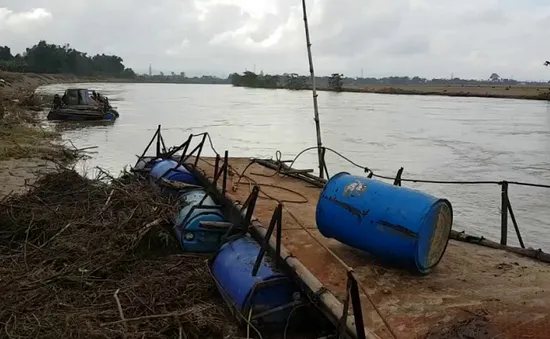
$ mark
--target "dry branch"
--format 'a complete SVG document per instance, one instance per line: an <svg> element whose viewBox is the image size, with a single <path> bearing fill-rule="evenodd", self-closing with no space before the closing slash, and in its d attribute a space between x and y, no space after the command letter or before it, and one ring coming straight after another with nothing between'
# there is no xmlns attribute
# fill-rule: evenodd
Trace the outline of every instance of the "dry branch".
<svg viewBox="0 0 550 339"><path fill-rule="evenodd" d="M5 327L0 337L79 338L177 338L180 334L188 338L213 338L230 337L235 330L205 265L205 256L182 254L172 232L171 221L178 209L177 202L156 194L145 181L129 173L116 179L102 171L101 178L91 180L82 177L72 170L60 168L57 172L42 175L24 195L11 195L0 203L0 321ZM120 322L125 327L101 326Z"/></svg>

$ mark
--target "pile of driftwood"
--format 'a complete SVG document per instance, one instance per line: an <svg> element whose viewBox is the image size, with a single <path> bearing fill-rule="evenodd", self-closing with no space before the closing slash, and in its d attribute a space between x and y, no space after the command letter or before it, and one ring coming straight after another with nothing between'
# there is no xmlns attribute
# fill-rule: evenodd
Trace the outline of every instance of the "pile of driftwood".
<svg viewBox="0 0 550 339"><path fill-rule="evenodd" d="M91 181L68 169L60 169L53 173L45 174L37 180L25 195L6 197L0 204L0 322L3 327L1 337L18 338L209 338L234 337L237 331L206 268L204 257L182 253L171 232L172 217L177 211L177 203L153 192L147 183L132 175L123 176L118 179L97 178Z"/></svg>

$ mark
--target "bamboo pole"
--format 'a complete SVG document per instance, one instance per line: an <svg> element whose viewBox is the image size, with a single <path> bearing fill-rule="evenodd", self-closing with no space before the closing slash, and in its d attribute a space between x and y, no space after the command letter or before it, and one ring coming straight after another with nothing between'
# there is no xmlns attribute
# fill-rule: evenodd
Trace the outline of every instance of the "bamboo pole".
<svg viewBox="0 0 550 339"><path fill-rule="evenodd" d="M305 0L302 0L303 16L305 31L309 64L312 87L313 100L314 110L314 119L316 126L317 141L319 168L319 175L321 179L324 178L323 167L324 169L324 161L322 153L322 146L320 124L318 106L316 86L311 47L307 16L306 5Z"/></svg>

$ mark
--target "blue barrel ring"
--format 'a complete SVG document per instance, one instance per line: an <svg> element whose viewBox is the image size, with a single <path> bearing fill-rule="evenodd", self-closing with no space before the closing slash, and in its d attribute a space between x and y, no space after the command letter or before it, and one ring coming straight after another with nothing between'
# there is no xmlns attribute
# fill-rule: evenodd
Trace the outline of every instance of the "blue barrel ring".
<svg viewBox="0 0 550 339"><path fill-rule="evenodd" d="M149 169L153 167L156 162L160 160L156 157L152 156L144 156L138 160L136 164L133 168L137 170Z"/></svg>
<svg viewBox="0 0 550 339"><path fill-rule="evenodd" d="M178 199L182 201L183 206L176 217L174 229L177 238L185 251L204 253L217 251L221 246L223 236L227 231L224 229L208 229L201 227L201 222L220 222L224 221L224 216L221 210L215 206L217 206L213 199L202 189L194 189L190 190L181 191Z"/></svg>
<svg viewBox="0 0 550 339"><path fill-rule="evenodd" d="M245 236L224 244L216 256L212 259L211 270L215 280L222 290L222 294L226 295L238 312L246 318L250 314L241 314L249 309L252 315L258 314L268 310L273 310L284 305L288 305L301 297L298 286L284 274L276 271L272 265L272 261L263 259L256 276L252 276L253 267L261 247L250 237ZM290 312L293 311L289 308L282 308L277 312L270 313L260 320L262 325L275 326L286 323ZM267 282L278 282L271 284Z"/></svg>
<svg viewBox="0 0 550 339"><path fill-rule="evenodd" d="M200 185L194 175L190 172L182 165L180 165L175 161L171 159L164 159L157 162L153 167L150 174L151 178L156 179L163 177L169 180L195 185Z"/></svg>

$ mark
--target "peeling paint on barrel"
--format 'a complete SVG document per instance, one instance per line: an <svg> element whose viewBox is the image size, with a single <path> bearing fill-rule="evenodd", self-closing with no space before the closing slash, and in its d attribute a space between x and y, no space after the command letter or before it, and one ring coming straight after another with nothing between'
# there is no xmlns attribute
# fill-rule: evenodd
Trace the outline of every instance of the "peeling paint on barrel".
<svg viewBox="0 0 550 339"><path fill-rule="evenodd" d="M320 196L316 212L317 227L323 236L335 239L350 246L367 251L385 261L395 262L400 266L404 266L421 273L427 273L438 264L447 246L452 223L452 208L447 200L437 198L422 192L364 177L354 176L344 172L335 175L326 184Z"/></svg>

